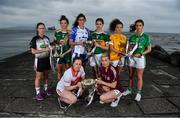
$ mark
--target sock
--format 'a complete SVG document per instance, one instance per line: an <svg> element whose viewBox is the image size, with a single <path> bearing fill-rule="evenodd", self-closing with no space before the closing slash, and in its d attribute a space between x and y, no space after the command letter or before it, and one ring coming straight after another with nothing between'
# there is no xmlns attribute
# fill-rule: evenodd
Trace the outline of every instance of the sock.
<svg viewBox="0 0 180 118"><path fill-rule="evenodd" d="M138 90L137 93L141 94L141 90Z"/></svg>
<svg viewBox="0 0 180 118"><path fill-rule="evenodd" d="M40 87L36 87L35 90L36 90L36 94L39 94L40 92Z"/></svg>
<svg viewBox="0 0 180 118"><path fill-rule="evenodd" d="M48 84L44 84L44 90L46 91L48 87Z"/></svg>
<svg viewBox="0 0 180 118"><path fill-rule="evenodd" d="M130 87L127 88L129 89L127 90L132 91L132 88Z"/></svg>

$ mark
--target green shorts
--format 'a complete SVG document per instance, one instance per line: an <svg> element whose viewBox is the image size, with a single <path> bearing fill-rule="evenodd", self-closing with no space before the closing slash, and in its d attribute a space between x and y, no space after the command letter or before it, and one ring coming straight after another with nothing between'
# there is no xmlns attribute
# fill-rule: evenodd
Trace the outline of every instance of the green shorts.
<svg viewBox="0 0 180 118"><path fill-rule="evenodd" d="M70 64L71 62L71 54L68 54L66 55L62 58L57 58L57 64Z"/></svg>

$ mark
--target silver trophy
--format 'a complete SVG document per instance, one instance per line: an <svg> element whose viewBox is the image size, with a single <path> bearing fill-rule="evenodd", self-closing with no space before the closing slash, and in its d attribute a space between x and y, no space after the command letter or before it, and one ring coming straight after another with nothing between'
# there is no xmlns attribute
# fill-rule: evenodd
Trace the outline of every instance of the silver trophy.
<svg viewBox="0 0 180 118"><path fill-rule="evenodd" d="M52 47L52 56L55 58L60 58L63 52L63 45L59 44L61 45L56 45Z"/></svg>
<svg viewBox="0 0 180 118"><path fill-rule="evenodd" d="M86 79L81 82L83 86L87 91L88 89L88 93L89 93L87 97L86 98L87 103L86 106L89 106L92 102L94 98L95 90L96 92L96 81L93 79L89 78L87 79Z"/></svg>
<svg viewBox="0 0 180 118"><path fill-rule="evenodd" d="M94 42L92 41L85 41L83 44L87 53L90 53L94 46Z"/></svg>

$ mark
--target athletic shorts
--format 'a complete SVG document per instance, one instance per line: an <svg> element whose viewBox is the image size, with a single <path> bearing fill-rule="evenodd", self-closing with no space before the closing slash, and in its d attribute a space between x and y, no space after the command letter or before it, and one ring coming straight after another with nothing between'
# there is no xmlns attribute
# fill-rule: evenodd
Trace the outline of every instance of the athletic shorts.
<svg viewBox="0 0 180 118"><path fill-rule="evenodd" d="M102 54L94 54L94 58L92 55L90 58L90 66L94 67L95 66L99 66L100 68L101 62L101 58Z"/></svg>
<svg viewBox="0 0 180 118"><path fill-rule="evenodd" d="M146 64L146 61L144 56L139 57L141 58L134 57L129 59L129 66L132 67L136 68L141 69L145 68Z"/></svg>
<svg viewBox="0 0 180 118"><path fill-rule="evenodd" d="M48 56L47 58L40 58L42 59L35 58L35 63L34 67L35 65L35 70L39 72L42 72L46 70L50 70L51 68L50 64L50 60Z"/></svg>
<svg viewBox="0 0 180 118"><path fill-rule="evenodd" d="M68 54L66 55L62 58L57 58L57 64L70 64L71 62L71 54Z"/></svg>
<svg viewBox="0 0 180 118"><path fill-rule="evenodd" d="M72 61L73 59L73 58L78 57L80 57L82 60L82 62L86 62L88 60L87 56L88 58L87 54L83 54L73 53L72 56Z"/></svg>
<svg viewBox="0 0 180 118"><path fill-rule="evenodd" d="M112 65L115 67L120 66L118 67L123 67L124 65L124 58L122 56L121 60L119 60L111 61Z"/></svg>

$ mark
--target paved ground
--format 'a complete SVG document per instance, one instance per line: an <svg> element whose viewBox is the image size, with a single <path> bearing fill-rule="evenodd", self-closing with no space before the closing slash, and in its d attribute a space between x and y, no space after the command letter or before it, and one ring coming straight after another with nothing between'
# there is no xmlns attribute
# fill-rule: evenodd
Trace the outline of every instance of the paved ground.
<svg viewBox="0 0 180 118"><path fill-rule="evenodd" d="M143 96L140 102L133 101L134 95L123 97L120 102L117 108L111 108L108 104L102 105L97 102L99 101L94 101L89 107L85 107L84 101L77 102L79 103L73 105L65 112L58 107L57 98L56 100L57 95L55 93L52 97L47 97L44 101L40 102L36 101L34 95L34 85L33 56L27 52L20 55L15 56L4 60L0 62L0 117L16 117L14 116L21 117L58 117L76 117L80 116L95 117L105 117L128 116L173 116L180 117L180 69L172 66L160 61L153 58L148 57L148 65L145 71L144 80ZM121 82L126 89L128 82L127 72L123 72L121 76ZM50 76L50 84L53 89L55 89L56 83L56 76L51 73ZM90 68L89 67L87 71L87 77L92 75Z"/></svg>

